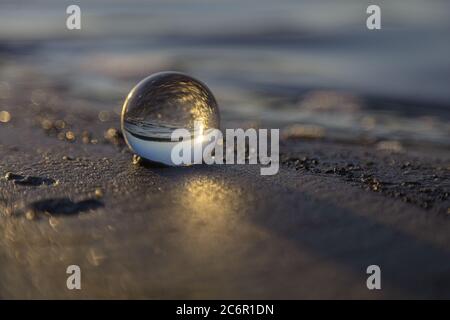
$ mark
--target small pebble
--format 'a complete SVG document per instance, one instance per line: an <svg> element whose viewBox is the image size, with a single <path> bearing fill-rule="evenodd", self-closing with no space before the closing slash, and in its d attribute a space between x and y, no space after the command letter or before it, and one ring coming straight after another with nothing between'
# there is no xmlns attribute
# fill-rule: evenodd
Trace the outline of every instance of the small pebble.
<svg viewBox="0 0 450 320"><path fill-rule="evenodd" d="M96 188L94 193L96 198L102 198L104 195L103 190L100 188Z"/></svg>
<svg viewBox="0 0 450 320"><path fill-rule="evenodd" d="M104 137L107 139L111 139L115 138L118 134L118 130L114 128L110 128L105 132Z"/></svg>
<svg viewBox="0 0 450 320"><path fill-rule="evenodd" d="M5 179L9 181L10 180L14 179L14 174L10 172L7 172L4 177L5 177Z"/></svg>
<svg viewBox="0 0 450 320"><path fill-rule="evenodd" d="M119 145L121 143L122 135L120 131L114 128L109 128L104 134L104 138L109 142L115 145Z"/></svg>
<svg viewBox="0 0 450 320"><path fill-rule="evenodd" d="M92 136L90 132L86 131L83 131L82 134L82 142L85 144L89 144L91 141L91 136Z"/></svg>
<svg viewBox="0 0 450 320"><path fill-rule="evenodd" d="M34 220L36 218L36 214L34 210L30 209L31 210L26 211L25 216L27 220Z"/></svg>
<svg viewBox="0 0 450 320"><path fill-rule="evenodd" d="M49 224L52 228L56 228L58 226L59 222L56 218L52 217L50 217L49 220Z"/></svg>
<svg viewBox="0 0 450 320"><path fill-rule="evenodd" d="M0 122L5 123L9 122L11 119L11 114L7 111L0 111Z"/></svg>
<svg viewBox="0 0 450 320"><path fill-rule="evenodd" d="M66 139L69 141L74 141L76 138L75 133L71 131L67 131L65 135Z"/></svg>
<svg viewBox="0 0 450 320"><path fill-rule="evenodd" d="M137 155L133 155L132 162L134 165L137 165L141 163L141 157Z"/></svg>

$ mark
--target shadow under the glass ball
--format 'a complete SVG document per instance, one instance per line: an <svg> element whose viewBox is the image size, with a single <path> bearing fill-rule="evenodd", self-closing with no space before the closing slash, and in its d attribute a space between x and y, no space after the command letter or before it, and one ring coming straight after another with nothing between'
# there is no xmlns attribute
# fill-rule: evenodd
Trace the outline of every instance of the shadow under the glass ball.
<svg viewBox="0 0 450 320"><path fill-rule="evenodd" d="M134 165L149 169L159 168L162 169L182 169L206 166L211 166L211 165L204 162L187 165L168 165L160 162L149 160L133 153L132 162ZM214 158L214 153L212 155Z"/></svg>

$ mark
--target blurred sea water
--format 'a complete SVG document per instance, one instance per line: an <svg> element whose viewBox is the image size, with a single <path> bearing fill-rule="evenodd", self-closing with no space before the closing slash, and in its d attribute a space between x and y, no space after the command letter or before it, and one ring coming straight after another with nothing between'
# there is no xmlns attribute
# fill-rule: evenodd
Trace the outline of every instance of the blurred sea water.
<svg viewBox="0 0 450 320"><path fill-rule="evenodd" d="M127 93L139 80L152 73L165 70L173 70L185 72L206 82L215 94L220 105L224 127L250 125L281 128L288 134L310 136L331 136L349 140L363 138L435 145L450 148L450 1L391 0L375 1L382 9L382 30L370 31L366 28L366 7L374 1L344 0L340 1L286 0L280 1L252 0L248 1L226 0L105 1L93 0L76 1L82 12L82 30L66 30L66 7L73 2L52 0L24 1L3 0L0 5L0 84L13 87L23 74L31 70L40 79L36 85L64 86L68 98L95 102L99 109L111 108L118 112Z"/></svg>

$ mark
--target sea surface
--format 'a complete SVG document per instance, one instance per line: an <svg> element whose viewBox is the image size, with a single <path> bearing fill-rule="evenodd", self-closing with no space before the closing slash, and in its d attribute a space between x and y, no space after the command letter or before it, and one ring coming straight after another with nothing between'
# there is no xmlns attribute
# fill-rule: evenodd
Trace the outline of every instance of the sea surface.
<svg viewBox="0 0 450 320"><path fill-rule="evenodd" d="M143 78L155 72L170 70L185 72L207 83L218 100L222 118L222 126L252 126L280 128L288 135L333 137L346 140L371 139L378 141L397 141L400 145L421 144L450 148L450 1L397 0L377 1L382 13L382 30L369 31L366 27L366 7L375 1L345 0L340 1L286 0L278 1L256 0L213 0L107 1L93 0L75 1L81 8L82 29L69 31L66 27L66 7L74 2L53 0L33 1L3 0L0 4L0 95L22 81L32 72L35 89L51 87L62 88L62 98L89 102L100 110L113 110L118 113L129 90ZM7 108L13 114L14 106L0 106L0 111Z"/></svg>

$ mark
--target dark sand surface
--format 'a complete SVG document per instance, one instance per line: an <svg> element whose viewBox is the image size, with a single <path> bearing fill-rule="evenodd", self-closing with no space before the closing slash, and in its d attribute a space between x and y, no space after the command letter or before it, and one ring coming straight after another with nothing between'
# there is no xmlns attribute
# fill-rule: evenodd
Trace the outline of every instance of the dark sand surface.
<svg viewBox="0 0 450 320"><path fill-rule="evenodd" d="M449 150L431 151L418 148L395 152L377 149L372 143L346 144L328 139L283 139L281 147L281 168L277 176L259 176L259 166L198 166L186 168L165 168L131 163L132 156L118 133L108 128L119 128L117 114L107 121L98 121L98 111L85 104L65 104L63 100L51 107L40 105L30 106L18 93L10 97L11 122L0 124L0 298L337 298L450 298ZM382 272L382 291L369 291L366 287L366 267L372 264L380 265ZM66 290L66 267L73 263L82 268L82 291ZM53 120L63 117L68 120L64 129ZM75 134L75 140L62 137L68 130Z"/></svg>

